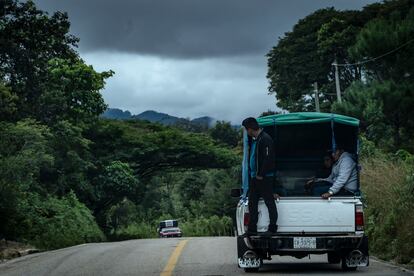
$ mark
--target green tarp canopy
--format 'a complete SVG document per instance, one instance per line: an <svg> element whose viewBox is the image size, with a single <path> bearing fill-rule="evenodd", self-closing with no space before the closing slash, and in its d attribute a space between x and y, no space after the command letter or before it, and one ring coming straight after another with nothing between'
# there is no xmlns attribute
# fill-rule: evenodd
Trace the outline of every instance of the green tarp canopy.
<svg viewBox="0 0 414 276"><path fill-rule="evenodd" d="M359 127L359 120L355 118L337 114L329 113L307 112L299 112L297 113L293 113L273 115L258 118L257 120L260 126L262 127L274 125L286 125L307 124L318 123L333 122L352 126Z"/></svg>

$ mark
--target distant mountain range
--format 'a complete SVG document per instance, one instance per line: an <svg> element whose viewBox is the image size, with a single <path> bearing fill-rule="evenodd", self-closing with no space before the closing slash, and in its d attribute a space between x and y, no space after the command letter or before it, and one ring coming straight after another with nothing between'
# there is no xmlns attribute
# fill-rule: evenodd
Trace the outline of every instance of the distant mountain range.
<svg viewBox="0 0 414 276"><path fill-rule="evenodd" d="M131 119L132 115L129 111L124 111L120 109L112 108L108 108L102 115L102 117L110 119L122 119L120 120L127 119Z"/></svg>
<svg viewBox="0 0 414 276"><path fill-rule="evenodd" d="M137 115L133 115L130 111L124 111L120 109L114 108L109 108L103 113L102 117L112 119L126 120L130 119L147 120L147 121L160 123L164 125L173 125L182 124L184 125L189 124L201 126L211 127L215 124L216 120L210 117L206 116L190 120L169 115L169 114L157 112L152 110L146 111L141 113Z"/></svg>

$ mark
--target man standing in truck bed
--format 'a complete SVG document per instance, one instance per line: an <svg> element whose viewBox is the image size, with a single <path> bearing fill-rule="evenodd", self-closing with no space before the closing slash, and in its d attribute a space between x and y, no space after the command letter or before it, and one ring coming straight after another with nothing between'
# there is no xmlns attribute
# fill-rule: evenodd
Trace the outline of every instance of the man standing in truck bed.
<svg viewBox="0 0 414 276"><path fill-rule="evenodd" d="M249 172L250 177L249 186L249 207L250 219L249 221L247 235L254 235L257 233L258 211L258 201L261 196L264 200L269 212L269 219L270 221L268 231L264 234L269 235L276 233L277 229L276 221L278 216L273 194L273 176L275 168L275 155L273 141L271 137L259 127L259 125L255 118L250 117L245 119L242 123L242 125L246 130L248 135L253 139L250 147Z"/></svg>

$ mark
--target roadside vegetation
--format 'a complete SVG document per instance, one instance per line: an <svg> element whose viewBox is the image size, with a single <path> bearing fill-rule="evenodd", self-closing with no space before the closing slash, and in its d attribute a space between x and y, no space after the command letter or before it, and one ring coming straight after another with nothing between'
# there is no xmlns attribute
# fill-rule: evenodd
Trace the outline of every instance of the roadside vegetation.
<svg viewBox="0 0 414 276"><path fill-rule="evenodd" d="M365 217L366 229L371 241L371 251L378 257L389 260L393 260L397 262L414 266L413 255L414 257L414 234L412 230L414 227L414 215L412 211L414 207L414 156L405 151L399 151L395 154L386 153L375 150L374 145L368 143L365 148L371 147L371 150L365 151L363 153L361 177L361 184L364 195L365 202L367 206Z"/></svg>
<svg viewBox="0 0 414 276"><path fill-rule="evenodd" d="M28 243L42 249L53 249L82 243L137 238L157 237L157 225L160 219L178 219L187 235L228 235L231 231L230 215L232 206L227 196L231 187L238 186L233 167L241 162L236 148L240 133L225 122L219 122L215 128L200 130L181 125L169 127L137 120L121 121L104 119L100 117L107 107L100 92L114 72L97 72L83 61L76 50L79 39L69 34L70 23L66 13L59 12L49 15L38 9L32 1L5 0L0 9L0 231L0 239ZM199 223L207 224L207 228L201 231Z"/></svg>

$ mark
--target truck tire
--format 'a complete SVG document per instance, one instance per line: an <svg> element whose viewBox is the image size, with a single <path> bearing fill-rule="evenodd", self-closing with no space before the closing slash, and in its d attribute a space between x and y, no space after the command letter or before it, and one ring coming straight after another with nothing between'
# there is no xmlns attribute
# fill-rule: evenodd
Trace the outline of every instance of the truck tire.
<svg viewBox="0 0 414 276"><path fill-rule="evenodd" d="M349 267L346 263L346 258L344 257L342 257L341 263L341 267L343 271L356 271L357 267Z"/></svg>
<svg viewBox="0 0 414 276"><path fill-rule="evenodd" d="M328 257L328 262L331 264L339 264L341 262L341 258L339 254L336 252L329 252L327 257Z"/></svg>

